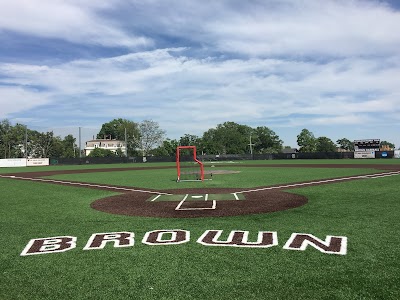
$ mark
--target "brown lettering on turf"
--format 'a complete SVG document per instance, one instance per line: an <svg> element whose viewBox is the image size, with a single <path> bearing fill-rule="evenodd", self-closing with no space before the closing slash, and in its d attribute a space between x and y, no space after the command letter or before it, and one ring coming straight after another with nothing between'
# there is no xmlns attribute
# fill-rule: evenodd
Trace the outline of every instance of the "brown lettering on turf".
<svg viewBox="0 0 400 300"><path fill-rule="evenodd" d="M289 250L297 250L302 251L306 250L307 246L311 246L315 248L321 252L331 254L346 255L347 251L347 237L339 236L330 236L328 235L324 241L310 234L300 233L293 233L289 239L286 243L283 248Z"/></svg>
<svg viewBox="0 0 400 300"><path fill-rule="evenodd" d="M112 232L110 233L98 233L92 234L83 250L103 249L107 243L113 242L115 248L125 247L129 247L134 245L134 233L130 232Z"/></svg>
<svg viewBox="0 0 400 300"><path fill-rule="evenodd" d="M188 242L190 239L190 232L185 230L158 230L154 231L151 231L146 233L142 241L143 244L152 245L165 245L180 244Z"/></svg>
<svg viewBox="0 0 400 300"><path fill-rule="evenodd" d="M203 233L203 235L196 241L202 245L211 246L224 246L239 247L262 248L266 248L278 245L277 232L259 231L258 233L257 242L249 242L248 236L250 232L246 231L231 231L226 241L222 241L219 239L223 231L224 230L208 230Z"/></svg>
<svg viewBox="0 0 400 300"><path fill-rule="evenodd" d="M57 237L53 237L33 239L30 240L25 248L20 255L22 256L42 254L53 253L64 252L72 249L76 247L76 237L68 236L61 236Z"/></svg>

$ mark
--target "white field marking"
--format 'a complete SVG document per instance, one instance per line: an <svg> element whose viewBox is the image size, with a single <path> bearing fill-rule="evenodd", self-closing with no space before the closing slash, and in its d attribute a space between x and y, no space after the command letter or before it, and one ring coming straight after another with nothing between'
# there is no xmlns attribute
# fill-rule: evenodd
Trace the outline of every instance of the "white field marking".
<svg viewBox="0 0 400 300"><path fill-rule="evenodd" d="M235 192L238 193L244 193L262 191L266 190L281 189L292 187L299 187L308 185L312 185L324 183L337 182L355 179L376 179L376 178L392 176L396 175L400 175L400 171L393 171L389 172L373 174L363 175L347 177L342 178L330 179L301 183L297 183L278 186L268 187L241 191Z"/></svg>
<svg viewBox="0 0 400 300"><path fill-rule="evenodd" d="M103 188L113 190L118 190L134 192L148 193L152 194L163 195L172 195L172 194L161 192L152 191L136 189L111 186L93 184L89 183L81 183L77 182L65 181L49 179L37 178L33 178L4 175L0 175L0 177L5 178L19 179L31 181L47 182L54 183L65 184L79 186L88 187Z"/></svg>
<svg viewBox="0 0 400 300"><path fill-rule="evenodd" d="M158 195L151 200L152 203L154 201L161 196L161 194Z"/></svg>
<svg viewBox="0 0 400 300"><path fill-rule="evenodd" d="M239 164L242 162L232 161L204 161L203 164L221 164L226 163L235 164Z"/></svg>
<svg viewBox="0 0 400 300"><path fill-rule="evenodd" d="M209 200L208 199L209 194L205 194L205 201Z"/></svg>
<svg viewBox="0 0 400 300"><path fill-rule="evenodd" d="M215 210L216 208L216 200L212 200L213 205L211 206L213 207L197 208L180 208L179 204L175 209L176 210L184 211L201 210ZM183 203L182 200L180 204ZM179 205L179 209L178 207Z"/></svg>
<svg viewBox="0 0 400 300"><path fill-rule="evenodd" d="M198 182L202 180L181 180L180 178L179 182Z"/></svg>
<svg viewBox="0 0 400 300"><path fill-rule="evenodd" d="M186 194L184 197L179 203L175 209L176 210L180 210L180 208L183 204L185 200L186 200L189 195L190 194Z"/></svg>
<svg viewBox="0 0 400 300"><path fill-rule="evenodd" d="M381 174L376 174L376 176L372 176L369 178L374 179L384 177L388 177L396 175L400 175L400 171L396 172L392 172Z"/></svg>
<svg viewBox="0 0 400 300"><path fill-rule="evenodd" d="M236 192L234 193L232 193L236 200L240 200Z"/></svg>

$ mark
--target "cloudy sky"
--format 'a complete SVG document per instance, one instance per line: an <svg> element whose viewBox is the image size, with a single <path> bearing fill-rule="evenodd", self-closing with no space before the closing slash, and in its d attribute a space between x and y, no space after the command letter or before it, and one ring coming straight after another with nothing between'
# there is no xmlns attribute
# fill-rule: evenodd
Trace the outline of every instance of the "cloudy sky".
<svg viewBox="0 0 400 300"><path fill-rule="evenodd" d="M116 118L125 118L137 122L148 119L158 122L169 138L178 138L187 133L201 136L204 131L226 121L232 121L254 127L267 126L276 132L286 145L295 147L297 134L305 127L317 136L327 136L334 141L344 137L349 139L378 138L400 145L400 1L356 0L192 0L0 0L0 120L7 118L13 123L20 122L32 128L58 128L61 134L62 128L98 128L104 123Z"/></svg>

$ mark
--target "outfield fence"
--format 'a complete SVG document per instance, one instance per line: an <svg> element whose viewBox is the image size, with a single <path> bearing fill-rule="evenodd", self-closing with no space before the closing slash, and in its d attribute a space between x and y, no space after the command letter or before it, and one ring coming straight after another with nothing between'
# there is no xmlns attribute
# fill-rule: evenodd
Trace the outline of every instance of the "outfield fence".
<svg viewBox="0 0 400 300"><path fill-rule="evenodd" d="M272 160L283 159L287 160L304 159L304 160L311 159L354 159L354 152L318 152L314 153L292 153L288 154L284 153L264 154L237 154L215 155L198 155L198 159L204 162L220 162L248 160ZM130 163L157 162L176 162L176 156L151 156L143 157L93 157L71 158L50 158L50 165L71 165L94 164ZM375 158L390 159L395 158L394 151L376 151Z"/></svg>

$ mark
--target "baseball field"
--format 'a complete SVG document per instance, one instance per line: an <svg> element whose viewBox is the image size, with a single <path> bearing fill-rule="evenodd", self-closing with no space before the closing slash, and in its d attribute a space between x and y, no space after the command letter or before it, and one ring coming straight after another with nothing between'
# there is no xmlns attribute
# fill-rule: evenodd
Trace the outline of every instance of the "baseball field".
<svg viewBox="0 0 400 300"><path fill-rule="evenodd" d="M202 182L176 182L176 170L173 163L31 167L23 168L0 168L0 299L400 299L400 262L399 257L400 233L400 159L377 160L325 160L251 161L208 163L204 166L213 178Z"/></svg>

